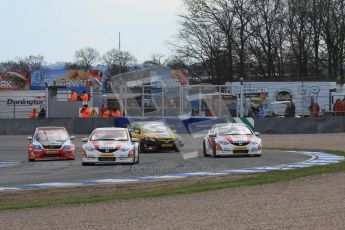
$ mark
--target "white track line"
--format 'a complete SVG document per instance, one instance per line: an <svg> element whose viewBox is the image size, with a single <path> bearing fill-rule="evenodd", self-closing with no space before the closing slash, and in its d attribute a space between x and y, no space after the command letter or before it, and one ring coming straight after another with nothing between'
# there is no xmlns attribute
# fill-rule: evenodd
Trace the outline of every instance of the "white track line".
<svg viewBox="0 0 345 230"><path fill-rule="evenodd" d="M287 164L283 164L277 165L256 167L239 169L234 169L204 172L176 173L169 174L160 176L150 176L127 178L114 178L94 180L88 180L77 182L59 182L45 183L22 185L10 187L0 187L0 191L13 191L33 189L52 188L57 188L75 186L105 184L116 184L134 182L139 182L177 179L181 179L191 177L209 176L220 175L228 175L266 172L278 170L289 170L308 167L315 166L333 164L338 163L344 160L344 157L325 153L321 152L312 152L288 151L291 152L295 152L306 155L310 156L310 159L305 161Z"/></svg>

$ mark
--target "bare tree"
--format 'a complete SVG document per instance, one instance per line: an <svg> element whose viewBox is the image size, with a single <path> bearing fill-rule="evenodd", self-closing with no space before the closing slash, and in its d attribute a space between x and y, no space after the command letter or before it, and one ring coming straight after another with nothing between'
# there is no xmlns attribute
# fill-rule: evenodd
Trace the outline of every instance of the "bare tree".
<svg viewBox="0 0 345 230"><path fill-rule="evenodd" d="M3 71L20 71L25 70L28 71L29 69L28 65L27 67L26 65L24 70L20 64L16 61L10 60L9 61L1 62L0 65L0 70Z"/></svg>
<svg viewBox="0 0 345 230"><path fill-rule="evenodd" d="M320 68L319 70L320 64L320 57L319 53L320 53L321 44L322 22L322 10L323 12L322 5L322 1L324 0L312 0L311 5L311 7L309 13L310 22L312 30L312 35L313 45L312 43L313 49L313 56L314 66L312 70L312 73L318 75L320 74Z"/></svg>
<svg viewBox="0 0 345 230"><path fill-rule="evenodd" d="M97 62L100 56L99 52L95 49L91 47L87 47L85 48L80 49L76 51L75 50L74 58L76 65L79 66L85 70L90 70L93 64Z"/></svg>
<svg viewBox="0 0 345 230"><path fill-rule="evenodd" d="M170 57L166 60L166 65L172 69L180 69L187 68L189 64L188 58L187 58L180 56L175 55Z"/></svg>
<svg viewBox="0 0 345 230"><path fill-rule="evenodd" d="M219 17L221 7L216 4L222 1L200 0L183 0L187 9L186 13L180 16L182 20L181 23L182 30L181 28L177 37L178 41L173 44L177 54L188 59L197 66L201 66L204 70L203 76L200 76L200 80L220 84L233 79L232 66L232 55L228 58L227 44L224 33L222 31L219 24L221 20ZM230 40L229 44L232 44L232 40ZM216 22L216 18L220 21Z"/></svg>
<svg viewBox="0 0 345 230"><path fill-rule="evenodd" d="M344 82L343 66L344 58L344 51L345 29L345 12L344 1L340 0L324 0L322 3L322 26L323 24L322 32L322 36L325 42L327 50L328 56L328 72L330 80L337 80L340 73L340 81Z"/></svg>
<svg viewBox="0 0 345 230"><path fill-rule="evenodd" d="M294 59L292 61L297 63L298 75L299 77L308 76L308 65L311 54L311 50L312 36L311 38L312 31L311 26L309 22L309 17L308 13L310 6L311 8L310 0L301 1L297 0L288 0L289 21L288 24L290 40L290 45L293 56Z"/></svg>
<svg viewBox="0 0 345 230"><path fill-rule="evenodd" d="M233 35L235 49L239 58L239 76L244 77L245 75L245 66L246 56L249 57L247 53L248 42L251 36L255 31L256 28L250 28L250 25L256 15L256 11L255 2L251 0L230 0L234 14L233 26L234 36Z"/></svg>
<svg viewBox="0 0 345 230"><path fill-rule="evenodd" d="M35 55L30 55L30 56L23 58L25 59L20 59L19 62L22 62L28 65L30 73L31 72L37 70L42 70L44 66L45 64L46 66L46 62L43 56L41 55L33 56Z"/></svg>
<svg viewBox="0 0 345 230"><path fill-rule="evenodd" d="M155 53L153 54L152 54L150 59L145 61L144 62L143 64L145 68L153 67L156 66L163 65L165 61L163 61L164 56L163 54Z"/></svg>
<svg viewBox="0 0 345 230"><path fill-rule="evenodd" d="M284 51L283 42L286 42L286 20L285 22L286 13L283 0L257 0L256 5L256 18L251 22L251 26L253 33L249 46L249 52L254 56L254 60L257 62L257 66L259 70L259 74L265 78L272 79L272 77L277 75L282 77L283 73Z"/></svg>
<svg viewBox="0 0 345 230"><path fill-rule="evenodd" d="M127 72L133 69L136 64L136 59L131 53L127 51L123 51L116 49L111 49L102 56L102 59L104 63L107 67L108 76L112 76L121 73Z"/></svg>
<svg viewBox="0 0 345 230"><path fill-rule="evenodd" d="M343 66L345 59L345 0L339 0L209 0L183 0L185 11L181 16L181 28L177 36L177 40L173 45L176 53L188 59L190 63L198 73L201 81L220 83L227 81L233 81L236 77L245 75L246 69L249 75L249 69L255 69L256 75L270 80L279 79L287 79L291 77L298 77L294 79L314 79L321 76L327 67L329 80L338 80L344 83L345 73ZM192 70L189 75L193 76Z"/></svg>
<svg viewBox="0 0 345 230"><path fill-rule="evenodd" d="M199 9L203 9L206 18L208 18L208 23L214 26L219 40L218 43L218 47L213 46L213 50L219 50L212 53L217 53L215 60L215 68L221 68L226 71L221 71L217 70L216 72L221 72L224 76L222 77L224 80L233 81L234 75L234 71L233 67L234 57L234 33L235 35L234 26L234 21L235 13L233 9L234 5L232 1L226 0L216 0L214 1L200 1L199 5L197 5L195 10ZM223 63L219 63L220 60ZM210 33L213 34L212 30Z"/></svg>
<svg viewBox="0 0 345 230"><path fill-rule="evenodd" d="M66 70L75 69L73 70L83 69L83 67L78 65L77 63L73 62L66 62L65 64L65 68Z"/></svg>
<svg viewBox="0 0 345 230"><path fill-rule="evenodd" d="M18 57L14 60L16 61L9 61L1 63L0 66L7 71L24 71L31 72L38 70L43 70L43 69L46 64L46 62L43 56L41 55L36 55L38 56L32 55L30 55L30 56L22 58Z"/></svg>

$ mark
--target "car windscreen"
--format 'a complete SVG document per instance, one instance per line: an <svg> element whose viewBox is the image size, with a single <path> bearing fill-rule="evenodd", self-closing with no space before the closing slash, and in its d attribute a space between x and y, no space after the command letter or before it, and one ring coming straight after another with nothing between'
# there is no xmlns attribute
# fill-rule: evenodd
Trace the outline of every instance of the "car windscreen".
<svg viewBox="0 0 345 230"><path fill-rule="evenodd" d="M65 129L39 129L38 131L37 129L34 135L34 139L39 142L46 141L67 141L69 138L69 136Z"/></svg>
<svg viewBox="0 0 345 230"><path fill-rule="evenodd" d="M161 124L144 124L142 128L144 134L145 133L166 133L170 134L170 132L169 128Z"/></svg>
<svg viewBox="0 0 345 230"><path fill-rule="evenodd" d="M251 135L252 133L250 129L248 127L244 126L237 126L229 125L227 126L219 127L218 129L218 133L221 135Z"/></svg>
<svg viewBox="0 0 345 230"><path fill-rule="evenodd" d="M128 141L128 135L126 130L95 130L92 134L90 138L91 141L112 140L121 141Z"/></svg>

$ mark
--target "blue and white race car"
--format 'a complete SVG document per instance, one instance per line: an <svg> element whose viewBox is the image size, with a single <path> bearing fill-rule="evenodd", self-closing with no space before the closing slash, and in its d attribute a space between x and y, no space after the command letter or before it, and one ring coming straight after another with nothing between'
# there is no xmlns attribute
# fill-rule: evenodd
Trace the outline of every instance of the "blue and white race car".
<svg viewBox="0 0 345 230"><path fill-rule="evenodd" d="M135 164L139 162L139 143L135 138L131 138L129 133L127 129L123 128L115 128L111 127L109 128L96 128L91 134L88 138L83 138L82 141L87 143L82 146L82 165L92 165L98 163L130 164Z"/></svg>
<svg viewBox="0 0 345 230"><path fill-rule="evenodd" d="M225 123L221 124L217 124L212 127L203 141L203 152L204 156L211 156L215 157L220 156L246 155L261 156L262 152L262 143L261 138L257 137L260 135L258 132L253 132L247 125L238 123Z"/></svg>

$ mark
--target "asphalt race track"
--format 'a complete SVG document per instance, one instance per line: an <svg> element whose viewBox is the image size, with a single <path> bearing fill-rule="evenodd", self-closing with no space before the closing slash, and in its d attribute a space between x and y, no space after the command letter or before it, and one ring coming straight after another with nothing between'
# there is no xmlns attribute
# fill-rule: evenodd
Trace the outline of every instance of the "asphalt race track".
<svg viewBox="0 0 345 230"><path fill-rule="evenodd" d="M27 162L27 146L28 142L25 136L0 136L0 162L6 167L0 167L0 187L53 182L67 182L85 180L116 178L122 178L161 175L176 173L185 173L207 171L215 171L231 169L237 169L294 163L308 160L310 156L292 152L264 151L262 157L236 157L218 158L202 157L202 138L193 139L188 136L183 137L186 143L183 153L170 152L158 153L144 153L140 155L140 163L134 166L122 165L110 165L82 166L80 158L81 148L81 136L78 136L74 142L77 147L76 155L76 159L72 161L49 161Z"/></svg>

